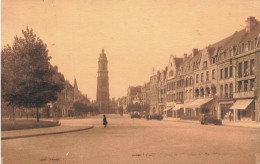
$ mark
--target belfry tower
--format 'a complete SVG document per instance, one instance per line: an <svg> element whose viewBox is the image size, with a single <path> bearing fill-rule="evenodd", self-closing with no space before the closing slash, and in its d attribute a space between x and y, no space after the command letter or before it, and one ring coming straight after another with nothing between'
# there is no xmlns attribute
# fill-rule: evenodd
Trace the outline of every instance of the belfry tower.
<svg viewBox="0 0 260 164"><path fill-rule="evenodd" d="M109 112L109 86L108 75L108 71L107 67L108 63L106 55L104 52L104 49L102 49L102 52L99 57L98 64L98 69L97 86L97 98L96 98L98 105L99 113L103 113L104 114Z"/></svg>

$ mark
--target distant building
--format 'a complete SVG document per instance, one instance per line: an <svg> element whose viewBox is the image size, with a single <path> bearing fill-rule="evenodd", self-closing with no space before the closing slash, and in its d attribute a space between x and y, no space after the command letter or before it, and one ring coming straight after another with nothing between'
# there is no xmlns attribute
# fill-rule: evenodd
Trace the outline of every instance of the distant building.
<svg viewBox="0 0 260 164"><path fill-rule="evenodd" d="M129 88L128 86L127 93L127 105L133 104L133 101L136 95L136 94L141 92L141 86L139 86L133 87L135 86L130 86Z"/></svg>
<svg viewBox="0 0 260 164"><path fill-rule="evenodd" d="M106 55L103 48L101 55L100 53L100 55L98 63L98 69L97 86L97 98L96 98L98 106L99 112L100 113L109 113L109 89L108 72L108 63Z"/></svg>

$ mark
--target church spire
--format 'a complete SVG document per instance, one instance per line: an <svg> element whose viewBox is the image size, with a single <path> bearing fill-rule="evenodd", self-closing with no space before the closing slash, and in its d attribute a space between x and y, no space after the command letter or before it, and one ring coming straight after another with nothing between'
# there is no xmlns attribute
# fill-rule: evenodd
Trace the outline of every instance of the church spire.
<svg viewBox="0 0 260 164"><path fill-rule="evenodd" d="M74 75L74 89L78 89L77 80L76 82L76 77Z"/></svg>

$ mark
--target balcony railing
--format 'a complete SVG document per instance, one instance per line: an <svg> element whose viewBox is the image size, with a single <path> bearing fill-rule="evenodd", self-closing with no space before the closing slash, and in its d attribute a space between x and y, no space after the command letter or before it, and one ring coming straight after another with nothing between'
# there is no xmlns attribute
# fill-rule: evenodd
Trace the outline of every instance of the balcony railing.
<svg viewBox="0 0 260 164"><path fill-rule="evenodd" d="M254 91L249 91L245 92L238 92L233 94L233 98L250 98L255 96L255 95Z"/></svg>

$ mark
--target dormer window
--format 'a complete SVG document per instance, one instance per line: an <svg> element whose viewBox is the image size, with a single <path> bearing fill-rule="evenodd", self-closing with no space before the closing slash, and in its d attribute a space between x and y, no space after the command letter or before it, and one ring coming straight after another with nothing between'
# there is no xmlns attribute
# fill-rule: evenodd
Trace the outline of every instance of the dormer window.
<svg viewBox="0 0 260 164"><path fill-rule="evenodd" d="M212 61L213 64L216 63L216 58L214 57L213 56Z"/></svg>
<svg viewBox="0 0 260 164"><path fill-rule="evenodd" d="M204 61L203 64L203 68L207 68L207 61Z"/></svg>
<svg viewBox="0 0 260 164"><path fill-rule="evenodd" d="M169 77L172 77L173 76L173 72L172 69L169 73Z"/></svg>

